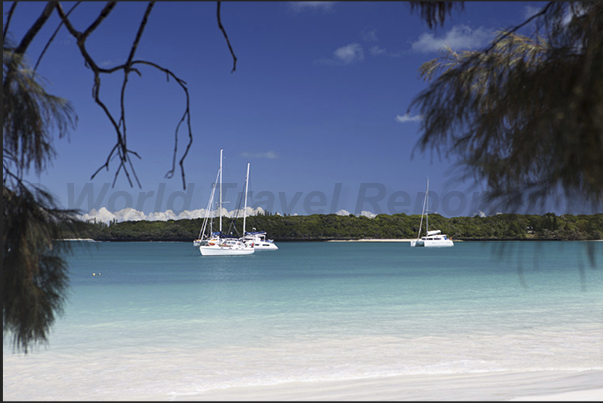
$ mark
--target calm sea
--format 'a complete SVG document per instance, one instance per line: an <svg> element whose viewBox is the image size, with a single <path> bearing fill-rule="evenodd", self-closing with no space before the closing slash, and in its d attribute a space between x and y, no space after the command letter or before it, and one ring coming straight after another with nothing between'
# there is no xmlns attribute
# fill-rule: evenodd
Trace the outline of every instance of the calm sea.
<svg viewBox="0 0 603 403"><path fill-rule="evenodd" d="M191 243L74 243L74 255L69 257L71 286L65 313L54 325L49 348L40 348L27 355L13 354L5 342L3 356L3 391L5 400L101 400L106 399L181 398L212 389L300 381L355 379L408 374L444 374L603 369L603 242L591 242L595 258L594 267L589 261L584 242L459 242L452 248L434 249L410 248L408 243L280 243L278 251L257 252L251 256L203 257Z"/></svg>

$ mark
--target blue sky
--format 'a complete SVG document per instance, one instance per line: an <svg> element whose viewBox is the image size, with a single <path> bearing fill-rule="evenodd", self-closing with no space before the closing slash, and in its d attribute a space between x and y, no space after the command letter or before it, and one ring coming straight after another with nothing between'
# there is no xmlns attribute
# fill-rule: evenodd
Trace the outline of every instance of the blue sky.
<svg viewBox="0 0 603 403"><path fill-rule="evenodd" d="M233 62L216 20L216 2L169 2L156 3L135 56L164 66L186 81L190 97L194 142L184 165L188 190L183 192L179 171L171 180L163 177L171 166L175 128L184 110L185 98L179 87L151 68L141 68L142 77L131 74L126 99L129 147L143 157L133 161L143 189L131 188L122 174L113 189L104 185L113 181L117 163L91 180L91 175L103 164L115 142L115 134L107 118L91 98L92 72L86 68L72 37L62 28L41 62L37 72L48 80L48 91L71 101L80 120L68 139L55 140L58 156L50 169L30 181L43 184L58 198L63 207L80 208L84 213L104 206L111 214L128 207L141 211L138 216L156 218L169 207L177 217L194 216L207 206L211 185L217 173L220 148L224 149L224 182L237 182L239 187L224 194L234 207L236 192L242 190L247 161L251 164L249 205L284 214L338 213L420 213L427 175L434 198L432 209L446 216L472 215L484 209L467 183L451 182L448 173L455 161L413 151L418 138L419 116L405 114L412 100L427 84L418 76L419 65L438 56L438 50L445 42L456 50L483 48L496 30L520 23L543 4L538 2L466 2L464 11L454 11L443 27L431 30L406 2L222 2L222 20L238 60L236 71L231 73ZM120 2L90 39L87 48L100 65L107 68L124 62L147 4L143 2ZM18 39L42 10L45 3L27 2L18 5L10 27ZM77 29L83 30L106 3L85 2L71 16ZM114 112L118 106L121 74L104 78L101 96ZM55 14L27 51L33 65L59 21ZM185 148L187 130L180 130L178 159ZM11 2L2 3L6 12ZM63 3L66 10L75 3ZM556 212L567 212L562 205Z"/></svg>

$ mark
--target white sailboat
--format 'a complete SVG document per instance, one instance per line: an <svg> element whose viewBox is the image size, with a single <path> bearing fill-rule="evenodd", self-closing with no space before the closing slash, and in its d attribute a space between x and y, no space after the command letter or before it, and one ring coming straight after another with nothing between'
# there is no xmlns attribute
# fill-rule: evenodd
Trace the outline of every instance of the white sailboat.
<svg viewBox="0 0 603 403"><path fill-rule="evenodd" d="M208 221L210 226L209 231L211 235L212 229L212 218L211 218L213 202L216 187L214 186L211 193L206 210L206 214L204 219L197 239L193 243L196 248L202 245L207 245L208 241L207 237L204 236ZM218 183L220 175L220 171L219 169L214 183Z"/></svg>
<svg viewBox="0 0 603 403"><path fill-rule="evenodd" d="M240 239L246 242L252 242L255 250L278 250L277 246L272 239L266 239L266 231L257 231L254 227L252 232L246 232L246 216L244 216L243 221L243 232L244 236ZM249 169L250 165L248 162L247 170L246 183L245 194L247 194L248 185L249 177ZM245 211L246 209L246 199L245 197Z"/></svg>
<svg viewBox="0 0 603 403"><path fill-rule="evenodd" d="M200 234L199 239L195 241L195 245L199 244L200 253L205 256L221 256L244 255L252 254L255 251L253 242L245 242L235 237L226 235L222 231L222 154L223 150L220 150L220 165L217 180L219 184L219 200L218 204L219 224L219 231L213 233L212 228L213 221L210 217L210 212L215 192L215 186L212 190L206 216L203 223ZM209 236L205 233L209 221Z"/></svg>
<svg viewBox="0 0 603 403"><path fill-rule="evenodd" d="M426 191L421 219L419 231L417 239L410 242L410 247L450 247L454 246L453 241L446 236L448 235L442 234L440 230L435 230L429 231L428 226L428 202L429 182L429 178L427 178L427 187ZM426 222L426 236L421 237L421 231L423 216L425 216Z"/></svg>

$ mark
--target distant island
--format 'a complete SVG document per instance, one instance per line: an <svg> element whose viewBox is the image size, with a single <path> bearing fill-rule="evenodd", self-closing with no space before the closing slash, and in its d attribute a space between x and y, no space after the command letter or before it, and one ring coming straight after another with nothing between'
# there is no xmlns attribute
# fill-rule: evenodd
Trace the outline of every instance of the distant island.
<svg viewBox="0 0 603 403"><path fill-rule="evenodd" d="M513 214L499 214L491 216L457 217L447 218L437 214L429 214L429 222L430 228L441 230L455 240L471 241L478 240L603 240L603 214L585 215L577 215L548 213L543 215ZM380 214L372 218L363 216L327 214L297 215L267 214L247 217L246 228L250 230L255 229L267 232L268 237L278 242L291 241L321 241L375 239L413 239L417 237L421 216L401 214ZM202 218L161 221L132 221L105 223L83 223L81 232L77 234L66 231L64 239L83 238L98 241L192 241L198 237L202 222ZM224 217L223 228L226 232L231 224L231 219ZM240 218L233 222L240 234L243 220Z"/></svg>

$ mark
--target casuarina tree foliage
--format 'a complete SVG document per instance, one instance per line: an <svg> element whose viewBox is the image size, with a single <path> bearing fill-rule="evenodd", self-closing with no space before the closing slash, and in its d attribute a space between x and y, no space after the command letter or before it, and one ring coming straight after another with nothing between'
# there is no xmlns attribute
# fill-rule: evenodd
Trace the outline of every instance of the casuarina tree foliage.
<svg viewBox="0 0 603 403"><path fill-rule="evenodd" d="M603 2L550 2L522 25L501 31L487 49L459 52L447 48L439 58L424 63L420 69L421 76L430 81L429 87L415 98L409 109L417 110L422 117L421 132L418 148L435 150L458 159L461 179L470 176L486 183L489 201L506 209L518 207L530 203L543 203L547 198L559 196L557 200L577 198L588 201L596 210L603 198ZM531 36L521 35L516 32L529 23L534 24Z"/></svg>

